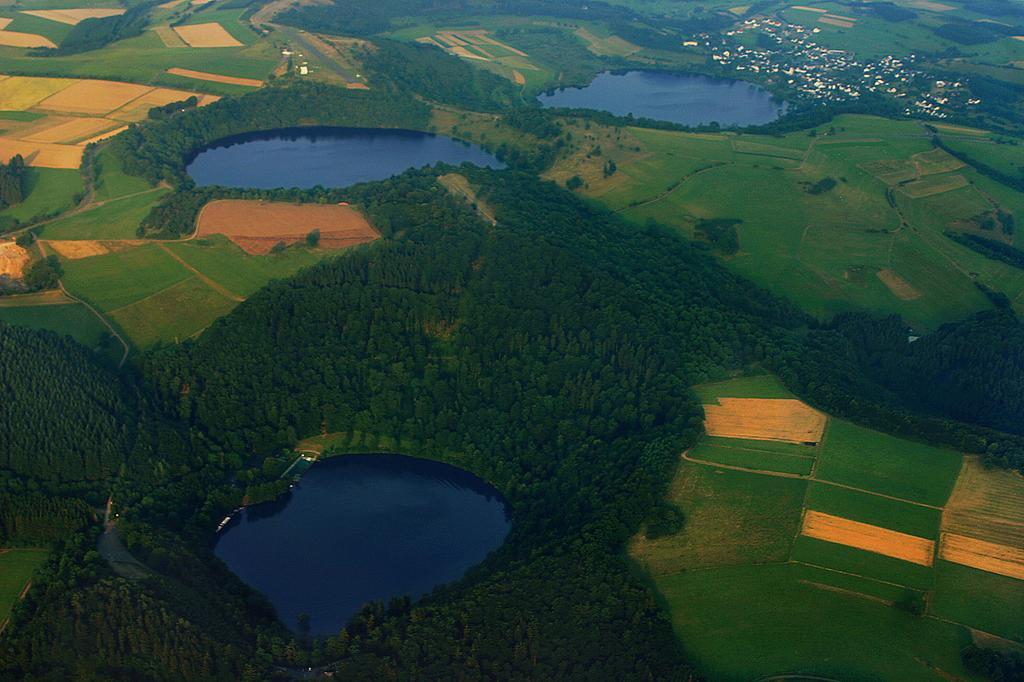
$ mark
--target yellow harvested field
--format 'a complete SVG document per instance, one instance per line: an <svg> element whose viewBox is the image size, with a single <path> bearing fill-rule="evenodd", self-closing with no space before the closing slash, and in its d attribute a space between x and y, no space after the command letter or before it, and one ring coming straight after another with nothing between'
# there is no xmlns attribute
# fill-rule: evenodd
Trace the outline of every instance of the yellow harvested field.
<svg viewBox="0 0 1024 682"><path fill-rule="evenodd" d="M57 111L87 114L106 114L151 91L153 87L121 82L87 79L78 81L45 99L38 104L39 108Z"/></svg>
<svg viewBox="0 0 1024 682"><path fill-rule="evenodd" d="M735 15L740 16L747 12L750 8L750 5L740 5L740 6L729 7L729 12Z"/></svg>
<svg viewBox="0 0 1024 682"><path fill-rule="evenodd" d="M830 25L843 28L851 28L854 26L854 22L848 21L827 16L823 16L818 19L819 23Z"/></svg>
<svg viewBox="0 0 1024 682"><path fill-rule="evenodd" d="M22 10L22 13L57 22L70 25L76 25L85 19L98 18L103 18L125 14L126 9L102 8L81 8L79 9L37 10Z"/></svg>
<svg viewBox="0 0 1024 682"><path fill-rule="evenodd" d="M808 509L804 516L801 534L812 538L843 545L925 566L932 566L934 559L935 541L852 520Z"/></svg>
<svg viewBox="0 0 1024 682"><path fill-rule="evenodd" d="M261 87L264 83L259 80L246 78L242 78L223 75L174 67L167 69L167 73L193 79L255 87Z"/></svg>
<svg viewBox="0 0 1024 682"><path fill-rule="evenodd" d="M574 33L586 42L589 51L600 56L627 56L640 50L639 46L633 44L620 37L613 35L603 38L595 35L585 28L579 27Z"/></svg>
<svg viewBox="0 0 1024 682"><path fill-rule="evenodd" d="M901 300L915 300L921 297L921 293L902 277L892 269L885 269L877 271L876 275L890 291L895 296Z"/></svg>
<svg viewBox="0 0 1024 682"><path fill-rule="evenodd" d="M108 131L118 126L117 122L102 118L81 117L75 118L49 117L46 121L51 124L19 132L20 139L28 141L38 142L72 144L95 137L99 133Z"/></svg>
<svg viewBox="0 0 1024 682"><path fill-rule="evenodd" d="M0 17L0 30L5 29L14 19L7 17Z"/></svg>
<svg viewBox="0 0 1024 682"><path fill-rule="evenodd" d="M53 94L75 83L75 79L59 78L42 78L14 76L0 80L0 109L16 111L28 109Z"/></svg>
<svg viewBox="0 0 1024 682"><path fill-rule="evenodd" d="M47 38L37 34L24 33L4 30L0 30L0 46L26 48L55 48L58 46Z"/></svg>
<svg viewBox="0 0 1024 682"><path fill-rule="evenodd" d="M521 72L517 70L513 70L512 74L514 82L519 85L524 85L526 82L525 76Z"/></svg>
<svg viewBox="0 0 1024 682"><path fill-rule="evenodd" d="M19 246L13 241L7 242L0 242L0 275L6 275L12 278L21 278L24 268L30 263L30 257L26 249Z"/></svg>
<svg viewBox="0 0 1024 682"><path fill-rule="evenodd" d="M798 5L796 6L792 6L791 9L797 10L814 12L823 14L828 12L827 10L820 8L811 7L807 6Z"/></svg>
<svg viewBox="0 0 1024 682"><path fill-rule="evenodd" d="M444 32L440 32L436 35L441 41L451 46L465 46L469 44L468 42L459 37L453 32L446 31Z"/></svg>
<svg viewBox="0 0 1024 682"><path fill-rule="evenodd" d="M81 259L99 255L105 255L111 251L99 241L87 240L70 240L62 241L45 241L44 243L47 248L56 251L61 257L71 260Z"/></svg>
<svg viewBox="0 0 1024 682"><path fill-rule="evenodd" d="M465 58L485 61L489 61L487 58L477 54L469 52L467 48L459 46L450 47L450 52L458 56Z"/></svg>
<svg viewBox="0 0 1024 682"><path fill-rule="evenodd" d="M705 415L705 429L710 436L759 440L771 440L795 443L820 443L827 420L826 415L796 399L720 398L718 405L704 405Z"/></svg>
<svg viewBox="0 0 1024 682"><path fill-rule="evenodd" d="M83 147L91 143L96 143L115 136L123 131L128 129L129 125L124 125L112 130L107 131L96 136L80 142Z"/></svg>
<svg viewBox="0 0 1024 682"><path fill-rule="evenodd" d="M187 1L185 0L170 0L161 4L158 7L162 9L171 9Z"/></svg>
<svg viewBox="0 0 1024 682"><path fill-rule="evenodd" d="M1024 476L1013 470L985 467L978 456L966 456L954 490L944 510L941 531L988 541L994 543L1024 549Z"/></svg>
<svg viewBox="0 0 1024 682"><path fill-rule="evenodd" d="M964 565L984 571L1024 581L1024 549L1006 546L960 535L942 533L939 556L944 560Z"/></svg>
<svg viewBox="0 0 1024 682"><path fill-rule="evenodd" d="M214 22L174 27L174 31L191 47L199 48L239 47L243 45L218 23Z"/></svg>
<svg viewBox="0 0 1024 682"><path fill-rule="evenodd" d="M255 200L214 200L205 205L198 216L196 236L218 233L226 236L250 254L267 254L279 240L289 244L301 241L314 229L320 230L320 248L336 249L372 241L379 236L360 211L347 205L335 204L299 204L287 202L266 202Z"/></svg>
<svg viewBox="0 0 1024 682"><path fill-rule="evenodd" d="M1024 36L1013 36L1013 39L1016 40L1020 41L1024 41Z"/></svg>
<svg viewBox="0 0 1024 682"><path fill-rule="evenodd" d="M20 140L8 137L0 137L0 161L6 163L15 155L20 154L29 166L62 169L77 169L80 165L83 151L83 147L79 146L35 142Z"/></svg>
<svg viewBox="0 0 1024 682"><path fill-rule="evenodd" d="M161 40L165 47L170 48L186 48L188 46L174 30L169 26L164 25L162 26L157 26L152 29Z"/></svg>

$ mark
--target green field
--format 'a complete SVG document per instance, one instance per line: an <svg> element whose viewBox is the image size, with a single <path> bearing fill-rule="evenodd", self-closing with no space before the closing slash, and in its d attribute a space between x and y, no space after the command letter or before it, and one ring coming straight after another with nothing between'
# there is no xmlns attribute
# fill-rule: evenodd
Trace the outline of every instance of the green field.
<svg viewBox="0 0 1024 682"><path fill-rule="evenodd" d="M819 455L817 478L836 482L899 498L937 506L945 505L954 484L963 459L958 453L897 438L831 417L825 435L824 444Z"/></svg>
<svg viewBox="0 0 1024 682"><path fill-rule="evenodd" d="M161 291L192 276L190 272L161 249L158 244L148 244L140 247L89 258L64 261L64 282L69 291L91 303L104 312L110 312Z"/></svg>
<svg viewBox="0 0 1024 682"><path fill-rule="evenodd" d="M6 621L10 614L12 608L34 571L47 557L50 551L43 549L20 549L6 550L0 549L0 623Z"/></svg>
<svg viewBox="0 0 1024 682"><path fill-rule="evenodd" d="M89 348L95 348L109 332L99 319L83 305L74 303L58 305L0 305L0 320L15 325L50 330L62 335L68 335Z"/></svg>
<svg viewBox="0 0 1024 682"><path fill-rule="evenodd" d="M682 570L746 564L785 562L800 524L800 512L807 484L801 480L763 476L757 474L726 470L683 462L672 484L667 500L682 510L686 518L685 531L652 541L638 535L631 547L632 556L654 576L672 575Z"/></svg>
<svg viewBox="0 0 1024 682"><path fill-rule="evenodd" d="M37 233L40 238L51 240L114 240L133 239L137 237L137 230L142 221L159 199L170 191L160 186L142 194L122 196L102 203L96 203L83 210L57 219L43 226Z"/></svg>
<svg viewBox="0 0 1024 682"><path fill-rule="evenodd" d="M230 312L243 298L252 294L273 279L287 277L335 252L293 247L280 254L252 257L222 236L215 236L175 243L145 243L139 246L128 246L103 255L64 261L64 284L71 293L89 302L106 315L137 348L144 349L158 342L178 343L201 331L218 318ZM105 206L117 205L116 200Z"/></svg>
<svg viewBox="0 0 1024 682"><path fill-rule="evenodd" d="M692 388L704 405L717 402L717 398L792 398L793 396L777 378L771 375L757 375L759 376L739 377L725 381L707 384L702 384Z"/></svg>
<svg viewBox="0 0 1024 682"><path fill-rule="evenodd" d="M685 647L710 680L752 680L773 674L798 673L818 675L844 680L942 680L944 673L970 680L959 659L959 650L971 642L966 629L929 619L920 619L853 592L840 591L832 585L830 573L795 564L771 564L690 571L656 579L656 585L670 608L673 625Z"/></svg>
<svg viewBox="0 0 1024 682"><path fill-rule="evenodd" d="M125 332L136 347L144 349L160 341L178 343L203 330L215 320L231 311L238 304L192 276L154 294L109 312L111 319Z"/></svg>
<svg viewBox="0 0 1024 682"><path fill-rule="evenodd" d="M559 182L578 174L587 184L582 192L640 225L653 220L676 228L692 239L698 219L738 218L739 253L723 257L726 266L790 299L820 318L848 310L866 310L882 314L899 313L913 326L927 330L991 306L974 284L979 280L1024 306L1024 271L985 258L946 238L945 230L969 230L979 214L998 208L1024 216L1024 195L964 167L931 146L930 135L919 122L842 115L810 136L804 131L777 138L729 133L700 134L630 128L620 132L595 126L577 137L576 151L561 158L547 175ZM807 188L826 177L837 181L833 190L813 195ZM615 160L619 171L606 179L600 171L608 157ZM587 157L594 144L601 144L603 156ZM1006 156L1016 148L1004 146L998 150ZM904 187L897 184L901 179L914 182Z"/></svg>
<svg viewBox="0 0 1024 682"><path fill-rule="evenodd" d="M747 447L733 447L708 443L702 443L690 451L690 456L696 459L708 461L730 466L736 466L749 469L796 474L807 476L812 473L815 457L797 455Z"/></svg>
<svg viewBox="0 0 1024 682"><path fill-rule="evenodd" d="M968 624L996 635L1024 643L1024 611L1021 607L1024 602L1024 581L1014 579L981 571L965 566L940 560L936 566L936 590L930 606L930 613L954 621Z"/></svg>
<svg viewBox="0 0 1024 682"><path fill-rule="evenodd" d="M231 292L239 296L249 296L273 279L289 277L302 268L319 261L329 252L317 251L293 247L280 254L265 256L250 255L221 235L212 236L178 243L170 243L166 246L191 266Z"/></svg>
<svg viewBox="0 0 1024 682"><path fill-rule="evenodd" d="M97 176L94 189L94 201L106 201L110 199L127 195L140 193L152 189L151 185L141 177L127 175L123 170L119 159L106 147L96 155L95 163Z"/></svg>
<svg viewBox="0 0 1024 682"><path fill-rule="evenodd" d="M83 191L83 183L80 172L76 170L37 168L28 168L25 181L26 198L20 203L0 211L0 216L8 216L26 224L34 218L58 214L73 207L75 197Z"/></svg>

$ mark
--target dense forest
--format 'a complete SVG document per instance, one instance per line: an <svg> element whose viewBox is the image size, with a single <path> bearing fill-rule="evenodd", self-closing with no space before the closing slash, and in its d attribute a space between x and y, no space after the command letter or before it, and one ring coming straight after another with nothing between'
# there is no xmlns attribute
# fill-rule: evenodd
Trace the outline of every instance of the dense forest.
<svg viewBox="0 0 1024 682"><path fill-rule="evenodd" d="M0 384L13 399L0 400L0 467L21 476L56 481L102 480L110 477L119 469L134 446L138 407L136 398L113 373L98 364L88 351L69 338L0 323Z"/></svg>

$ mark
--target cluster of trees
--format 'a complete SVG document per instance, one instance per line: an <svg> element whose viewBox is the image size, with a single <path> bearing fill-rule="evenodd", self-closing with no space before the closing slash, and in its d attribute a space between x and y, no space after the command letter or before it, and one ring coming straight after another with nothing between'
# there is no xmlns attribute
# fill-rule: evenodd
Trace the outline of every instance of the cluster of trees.
<svg viewBox="0 0 1024 682"><path fill-rule="evenodd" d="M26 167L22 155L16 154L7 164L0 163L0 209L20 203L25 197L25 181Z"/></svg>
<svg viewBox="0 0 1024 682"><path fill-rule="evenodd" d="M972 644L964 649L961 655L965 668L994 682L1013 682L1024 679L1024 657L1018 651L1004 651L988 648L983 648Z"/></svg>
<svg viewBox="0 0 1024 682"><path fill-rule="evenodd" d="M1024 251L1001 241L989 239L976 234L947 231L946 236L956 242L992 260L997 260L1018 268L1024 269Z"/></svg>
<svg viewBox="0 0 1024 682"><path fill-rule="evenodd" d="M965 45L977 45L996 41L1005 37L1018 34L1024 27L1005 25L996 22L958 20L939 25L932 30L935 34L945 39Z"/></svg>
<svg viewBox="0 0 1024 682"><path fill-rule="evenodd" d="M695 226L696 234L703 236L715 249L724 255L733 255L739 251L740 245L737 227L743 221L739 219L729 218L719 218L707 219L699 218Z"/></svg>
<svg viewBox="0 0 1024 682"><path fill-rule="evenodd" d="M109 17L85 19L72 27L57 48L39 48L33 52L38 56L60 56L76 54L101 48L111 43L141 35L148 25L150 12L160 0L149 0L129 7L124 14Z"/></svg>
<svg viewBox="0 0 1024 682"><path fill-rule="evenodd" d="M361 59L366 69L375 75L375 79L385 81L400 91L417 93L430 100L482 111L492 111L508 108L518 99L518 93L511 81L487 70L474 67L467 62L435 46L381 39L362 52Z"/></svg>
<svg viewBox="0 0 1024 682"><path fill-rule="evenodd" d="M190 111L187 115L175 116L133 127L114 138L111 143L112 150L119 158L126 173L143 177L153 183L165 180L175 185L188 187L192 184L185 171L186 164L199 149L216 140L259 130L305 126L406 127L425 129L429 122L430 111L426 105L410 96L388 91L384 88L368 91L348 90L312 81L304 81L286 86L269 86L237 98L224 98L213 104Z"/></svg>
<svg viewBox="0 0 1024 682"><path fill-rule="evenodd" d="M185 99L150 108L148 114L148 119L162 119L176 113L197 107L199 100L197 96L193 95Z"/></svg>

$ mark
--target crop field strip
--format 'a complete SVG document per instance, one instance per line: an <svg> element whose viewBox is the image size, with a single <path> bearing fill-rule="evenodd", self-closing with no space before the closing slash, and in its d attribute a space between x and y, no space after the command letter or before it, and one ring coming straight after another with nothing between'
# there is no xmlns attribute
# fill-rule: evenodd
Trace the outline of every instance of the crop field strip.
<svg viewBox="0 0 1024 682"><path fill-rule="evenodd" d="M935 545L933 541L899 532L807 509L804 515L801 533L806 536L879 554L930 567L934 561Z"/></svg>

